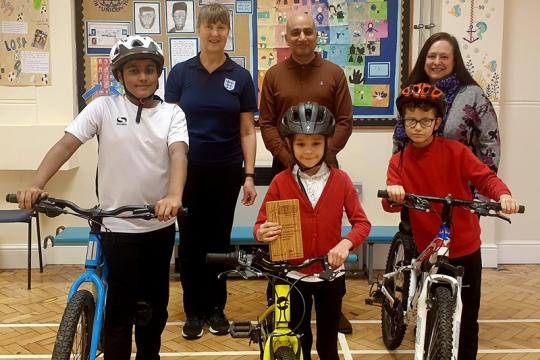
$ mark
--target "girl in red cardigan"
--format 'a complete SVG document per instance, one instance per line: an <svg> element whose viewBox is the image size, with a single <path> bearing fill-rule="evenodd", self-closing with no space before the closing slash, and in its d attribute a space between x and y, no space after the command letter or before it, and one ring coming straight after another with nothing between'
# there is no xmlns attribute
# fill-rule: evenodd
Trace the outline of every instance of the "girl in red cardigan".
<svg viewBox="0 0 540 360"><path fill-rule="evenodd" d="M367 238L371 226L360 204L358 195L348 175L341 170L329 167L324 161L327 149L327 139L334 133L335 121L330 111L325 107L313 102L306 102L290 108L282 120L280 128L281 135L285 138L294 159L293 166L278 174L271 183L258 215L254 230L257 241L270 242L280 237L281 227L278 223L267 222L266 211L266 201L298 199L300 204L300 211L304 259L294 260L299 262L312 257L327 255L330 264L335 271L342 270L350 250L359 245ZM313 277L304 277L322 271L320 267L315 265L298 272L292 272L287 275L294 279L302 278L298 286L305 300L305 316L298 329L298 333L303 335L301 339L302 352L305 360L311 359L311 350L313 339L310 322L312 307L315 303L317 335L316 348L320 358L326 360L339 360L337 346L338 325L345 288L345 279L342 272L332 283ZM291 291L291 326L296 327L302 315L302 302L297 291ZM341 237L343 208L353 228L345 237Z"/></svg>

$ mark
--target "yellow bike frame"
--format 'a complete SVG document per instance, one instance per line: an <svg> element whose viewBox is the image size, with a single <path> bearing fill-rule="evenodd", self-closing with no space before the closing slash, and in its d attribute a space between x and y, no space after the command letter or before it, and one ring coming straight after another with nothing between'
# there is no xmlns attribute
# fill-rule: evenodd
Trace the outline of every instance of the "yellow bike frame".
<svg viewBox="0 0 540 360"><path fill-rule="evenodd" d="M261 338L265 339L263 360L271 360L272 350L276 350L281 347L288 347L292 349L295 354L300 354L299 360L303 360L303 356L298 336L292 333L289 327L290 315L290 285L286 284L276 284L274 287L274 303L265 310L260 316L258 320L261 330ZM265 334L265 328L263 325L265 320L274 312L274 330L269 334Z"/></svg>

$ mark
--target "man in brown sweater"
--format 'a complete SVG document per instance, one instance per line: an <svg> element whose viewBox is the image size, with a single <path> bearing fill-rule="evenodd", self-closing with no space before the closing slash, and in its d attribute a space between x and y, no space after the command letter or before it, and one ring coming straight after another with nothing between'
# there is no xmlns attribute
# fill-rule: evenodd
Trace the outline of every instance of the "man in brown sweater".
<svg viewBox="0 0 540 360"><path fill-rule="evenodd" d="M279 124L285 112L292 106L304 101L313 101L325 106L334 114L336 121L336 128L335 135L329 139L327 158L327 162L333 166L337 166L336 154L344 147L352 132L352 103L345 74L340 67L324 59L314 51L317 43L317 33L313 17L299 12L289 18L287 24L286 40L292 52L292 57L271 67L265 76L261 92L259 121L262 135L266 147L272 154L274 159L272 167L274 175L292 163L292 158L283 139L279 135Z"/></svg>
<svg viewBox="0 0 540 360"><path fill-rule="evenodd" d="M344 72L340 67L324 59L315 51L317 40L317 33L313 17L300 13L290 16L287 23L286 40L291 50L292 54L290 58L271 67L265 75L261 92L259 122L262 135L266 148L273 154L273 161L272 168L274 176L293 163L293 158L279 132L279 125L284 114L292 106L305 101L313 101L325 106L334 114L336 123L335 133L328 141L326 158L327 164L338 167L336 155L345 145L352 132L352 102ZM339 327L339 331L345 333L352 333L352 327L349 321L341 313Z"/></svg>

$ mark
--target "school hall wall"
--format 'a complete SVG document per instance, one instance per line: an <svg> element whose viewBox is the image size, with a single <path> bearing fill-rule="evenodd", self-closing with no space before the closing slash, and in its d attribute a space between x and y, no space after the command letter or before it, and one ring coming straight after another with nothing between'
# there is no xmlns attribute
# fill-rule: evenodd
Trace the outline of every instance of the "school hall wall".
<svg viewBox="0 0 540 360"><path fill-rule="evenodd" d="M540 170L532 165L535 154L540 153L539 142L532 136L540 131L540 124L537 119L540 114L540 97L533 87L540 82L539 73L534 65L540 56L540 48L533 43L540 35L532 17L540 12L540 3L533 0L519 0L519 6L513 1L506 1L504 9L503 72L501 100L496 106L500 115L501 136L503 144L500 174L513 191L515 197L527 205L527 215L513 217L513 225L500 222L488 222L488 238L483 248L491 266L504 263L540 262L540 238L535 230L535 220L539 218L540 210L534 204L539 201L540 194L535 185ZM56 0L50 3L51 87L0 87L0 132L2 140L0 144L0 193L2 200L5 194L21 188L30 183L32 175L48 148L62 136L63 130L76 114L76 99L74 51L74 24L65 19L73 19L73 6L71 0ZM361 181L363 185L362 201L370 220L377 225L395 225L399 220L396 215L384 213L374 192L385 186L386 170L392 147L392 129L362 128L354 131L346 147L339 155L340 163L354 181ZM70 199L84 206L92 206L95 202L94 187L97 147L94 140L80 147L74 158L49 182L47 189L53 196ZM0 235L0 268L24 268L26 264L26 227L22 224L2 224ZM48 248L45 252L48 263L81 263L83 253L80 248ZM52 219L42 217L42 236L53 234L57 226L82 226L85 222L64 216ZM268 165L272 160L258 133L257 165ZM387 248L379 247L376 251L376 266L384 263ZM12 205L1 200L0 209L13 209ZM33 258L37 259L37 248L34 243Z"/></svg>

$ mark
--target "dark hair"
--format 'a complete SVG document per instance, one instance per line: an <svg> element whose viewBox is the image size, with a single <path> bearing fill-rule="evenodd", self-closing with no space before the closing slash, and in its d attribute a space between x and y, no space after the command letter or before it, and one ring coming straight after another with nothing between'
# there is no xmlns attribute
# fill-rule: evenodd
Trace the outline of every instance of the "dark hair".
<svg viewBox="0 0 540 360"><path fill-rule="evenodd" d="M423 111L426 111L435 110L436 114L436 116L441 117L442 117L439 111L439 109L434 103L426 101L422 101L418 102L411 101L402 105L401 112L402 110L403 116L403 118L406 111L407 110L412 110L419 109Z"/></svg>
<svg viewBox="0 0 540 360"><path fill-rule="evenodd" d="M448 33L444 32L439 32L434 34L427 39L419 53L417 60L411 72L403 85L404 87L411 84L422 83L429 83L430 80L424 69L428 52L431 47L435 42L443 40L449 42L453 49L454 67L454 72L461 85L478 85L466 68L462 57L457 39Z"/></svg>

